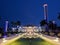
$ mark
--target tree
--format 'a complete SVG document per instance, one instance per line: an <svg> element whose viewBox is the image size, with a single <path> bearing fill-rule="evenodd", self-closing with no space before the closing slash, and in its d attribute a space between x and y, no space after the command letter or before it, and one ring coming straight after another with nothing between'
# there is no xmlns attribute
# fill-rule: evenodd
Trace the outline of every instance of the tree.
<svg viewBox="0 0 60 45"><path fill-rule="evenodd" d="M42 20L40 23L41 26L43 26L47 24L46 20Z"/></svg>
<svg viewBox="0 0 60 45"><path fill-rule="evenodd" d="M58 17L57 17L60 21L60 13L58 13Z"/></svg>
<svg viewBox="0 0 60 45"><path fill-rule="evenodd" d="M42 33L46 33L44 32L48 31L48 24L47 26L48 22L47 24L46 20L42 20L40 23L41 29L42 29Z"/></svg>
<svg viewBox="0 0 60 45"><path fill-rule="evenodd" d="M2 30L4 29L0 27L0 33L1 33L5 32Z"/></svg>
<svg viewBox="0 0 60 45"><path fill-rule="evenodd" d="M15 33L19 32L18 31L18 29L21 24L21 22L19 21L15 21L17 22L12 21L11 24L12 26L16 28Z"/></svg>
<svg viewBox="0 0 60 45"><path fill-rule="evenodd" d="M14 24L19 25L21 25L21 23L22 22L18 21Z"/></svg>
<svg viewBox="0 0 60 45"><path fill-rule="evenodd" d="M12 26L16 26L21 25L21 22L19 21L15 21L17 22L12 21L11 24Z"/></svg>
<svg viewBox="0 0 60 45"><path fill-rule="evenodd" d="M57 24L55 23L52 22L54 21L49 21L48 25L49 29L54 30L56 30Z"/></svg>
<svg viewBox="0 0 60 45"><path fill-rule="evenodd" d="M13 20L11 23L12 26L15 26L15 22Z"/></svg>

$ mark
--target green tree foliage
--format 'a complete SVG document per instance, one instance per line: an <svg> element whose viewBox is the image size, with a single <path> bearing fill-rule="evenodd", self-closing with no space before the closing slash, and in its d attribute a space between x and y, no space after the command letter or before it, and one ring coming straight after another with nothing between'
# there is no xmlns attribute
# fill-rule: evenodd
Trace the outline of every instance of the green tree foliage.
<svg viewBox="0 0 60 45"><path fill-rule="evenodd" d="M56 30L57 24L52 22L53 21L49 21L48 25L49 27L49 29Z"/></svg>
<svg viewBox="0 0 60 45"><path fill-rule="evenodd" d="M12 21L11 24L12 26L16 26L21 25L21 22L19 21L15 21L17 22Z"/></svg>
<svg viewBox="0 0 60 45"><path fill-rule="evenodd" d="M42 20L40 23L41 26L45 26L43 25L47 24L46 20Z"/></svg>

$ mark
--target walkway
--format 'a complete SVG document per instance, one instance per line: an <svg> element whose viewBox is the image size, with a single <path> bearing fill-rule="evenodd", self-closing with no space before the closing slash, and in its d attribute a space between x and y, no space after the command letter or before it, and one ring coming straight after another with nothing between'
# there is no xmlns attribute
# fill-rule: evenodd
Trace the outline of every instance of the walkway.
<svg viewBox="0 0 60 45"><path fill-rule="evenodd" d="M37 38L38 37L43 39L48 42L53 43L55 45L60 45L59 40L57 37L53 37L49 36L43 34L33 33L33 36L32 34L24 33L22 34L18 34L14 36L9 37L1 39L0 40L0 45L5 45L14 41L22 37L24 37L28 38L26 37L30 38L34 37L32 38Z"/></svg>

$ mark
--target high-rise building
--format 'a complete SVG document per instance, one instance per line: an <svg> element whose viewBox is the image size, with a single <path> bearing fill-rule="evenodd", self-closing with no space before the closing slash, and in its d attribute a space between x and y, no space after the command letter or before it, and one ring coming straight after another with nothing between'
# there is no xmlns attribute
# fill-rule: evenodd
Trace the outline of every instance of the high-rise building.
<svg viewBox="0 0 60 45"><path fill-rule="evenodd" d="M48 10L48 5L46 4L43 5L44 9L44 20L46 20L47 22Z"/></svg>

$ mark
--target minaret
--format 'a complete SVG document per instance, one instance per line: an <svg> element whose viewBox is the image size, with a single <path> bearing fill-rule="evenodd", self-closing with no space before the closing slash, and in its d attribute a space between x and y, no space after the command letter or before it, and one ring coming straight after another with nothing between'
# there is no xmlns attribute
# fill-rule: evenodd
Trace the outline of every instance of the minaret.
<svg viewBox="0 0 60 45"><path fill-rule="evenodd" d="M48 21L47 20L48 10L48 8L47 6L49 5L45 4L43 5L44 9L44 20Z"/></svg>

